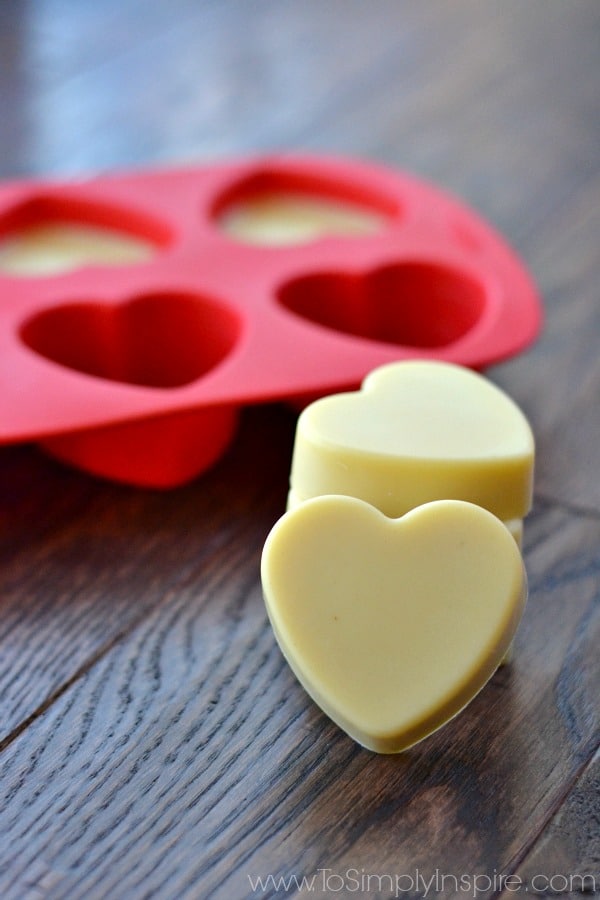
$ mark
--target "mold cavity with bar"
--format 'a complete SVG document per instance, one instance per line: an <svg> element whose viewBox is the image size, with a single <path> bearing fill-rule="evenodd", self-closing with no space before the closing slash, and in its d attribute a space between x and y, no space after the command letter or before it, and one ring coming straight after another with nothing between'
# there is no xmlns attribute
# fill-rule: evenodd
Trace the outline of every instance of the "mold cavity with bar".
<svg viewBox="0 0 600 900"><path fill-rule="evenodd" d="M218 227L231 238L250 244L280 246L306 242L325 236L356 237L382 232L392 219L400 217L401 211L398 204L388 197L381 196L362 186L340 183L313 175L264 171L255 174L235 185L215 205L214 214Z"/></svg>
<svg viewBox="0 0 600 900"><path fill-rule="evenodd" d="M47 195L30 198L11 209L0 218L0 273L20 277L44 277L68 272L86 265L113 266L128 266L146 262L171 243L172 235L168 227L136 211L99 204L77 198Z"/></svg>

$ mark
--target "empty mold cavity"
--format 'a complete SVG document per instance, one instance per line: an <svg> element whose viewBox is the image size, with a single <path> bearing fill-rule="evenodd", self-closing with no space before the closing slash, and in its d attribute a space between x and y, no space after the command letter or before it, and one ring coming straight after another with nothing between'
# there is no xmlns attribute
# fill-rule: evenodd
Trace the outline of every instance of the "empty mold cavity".
<svg viewBox="0 0 600 900"><path fill-rule="evenodd" d="M382 342L421 348L439 348L455 342L465 335L479 320L485 304L485 291L480 283L458 271L443 266L416 262L386 266L361 275L326 273L309 275L287 283L278 293L278 300L286 309L303 318L333 330Z"/></svg>
<svg viewBox="0 0 600 900"><path fill-rule="evenodd" d="M237 240L252 244L277 246L307 242L322 236L358 236L372 234L383 230L391 218L400 216L399 205L389 198L374 193L360 186L301 174L281 173L265 171L254 175L230 189L216 204L214 214L220 229Z"/></svg>
<svg viewBox="0 0 600 900"><path fill-rule="evenodd" d="M149 260L162 248L170 243L172 233L164 225L128 209L102 205L58 196L37 196L15 207L0 218L0 271L16 276L29 277L53 275L73 270L84 265L118 266L138 264Z"/></svg>
<svg viewBox="0 0 600 900"><path fill-rule="evenodd" d="M30 349L53 362L80 373L123 383L164 389L182 387L205 375L229 355L237 342L241 326L237 315L227 308L211 300L183 294L165 295L158 294L140 297L118 305L107 305L99 303L76 303L57 307L39 313L27 321L21 329L21 338Z"/></svg>

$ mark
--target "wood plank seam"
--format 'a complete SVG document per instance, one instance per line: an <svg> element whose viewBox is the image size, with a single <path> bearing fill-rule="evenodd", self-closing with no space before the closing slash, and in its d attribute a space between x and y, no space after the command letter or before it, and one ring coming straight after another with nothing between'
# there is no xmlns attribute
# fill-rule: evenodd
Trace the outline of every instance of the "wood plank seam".
<svg viewBox="0 0 600 900"><path fill-rule="evenodd" d="M564 805L576 784L583 776L585 772L592 763L600 747L600 739L595 736L593 741L588 742L585 750L580 753L582 760L575 773L568 783L563 784L560 792L554 802L547 810L541 825L521 849L502 870L501 874L505 879L509 874L514 874L517 870L533 852L553 820ZM501 900L508 895L503 889L489 896L489 900Z"/></svg>

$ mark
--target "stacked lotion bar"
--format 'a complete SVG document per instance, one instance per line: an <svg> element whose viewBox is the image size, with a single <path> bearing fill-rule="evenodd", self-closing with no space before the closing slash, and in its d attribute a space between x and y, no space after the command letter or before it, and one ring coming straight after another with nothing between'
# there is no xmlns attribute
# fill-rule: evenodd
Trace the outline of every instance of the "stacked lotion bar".
<svg viewBox="0 0 600 900"><path fill-rule="evenodd" d="M501 390L473 371L446 363L411 361L385 366L369 374L359 392L329 396L308 406L298 420L287 512L272 529L263 551L262 576L267 611L281 649L301 683L323 710L359 743L379 752L398 752L421 740L459 712L482 688L508 652L526 600L526 578L519 548L523 519L531 508L534 454L533 434L522 412Z"/></svg>

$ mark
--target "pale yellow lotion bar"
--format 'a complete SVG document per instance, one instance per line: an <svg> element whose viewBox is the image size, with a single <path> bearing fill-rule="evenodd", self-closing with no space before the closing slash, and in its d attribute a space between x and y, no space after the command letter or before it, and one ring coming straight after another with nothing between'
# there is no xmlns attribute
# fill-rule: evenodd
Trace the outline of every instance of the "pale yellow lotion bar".
<svg viewBox="0 0 600 900"><path fill-rule="evenodd" d="M230 235L247 243L271 245L282 245L305 242L324 235L356 236L376 232L386 224L383 217L355 205L302 194L272 192L250 197L226 210L220 221L221 228Z"/></svg>
<svg viewBox="0 0 600 900"><path fill-rule="evenodd" d="M523 520L517 519L514 519L503 522L520 549L522 547L523 539ZM292 509L306 500L298 497L291 489L288 494L287 505L287 510ZM501 665L507 664L511 662L513 657L513 647L511 645L502 660Z"/></svg>
<svg viewBox="0 0 600 900"><path fill-rule="evenodd" d="M100 227L68 222L51 222L32 226L9 235L0 242L0 270L12 275L25 276L44 276L69 271L85 264L114 265L124 265L142 262L152 257L156 251L152 244L134 236Z"/></svg>
<svg viewBox="0 0 600 900"><path fill-rule="evenodd" d="M533 485L534 442L530 425L516 404L489 380L467 368L434 361L406 361L377 368L365 380L361 391L328 396L308 406L298 418L290 481L293 496L304 500L324 494L342 494L361 498L394 518L425 502L444 498L465 500L487 508L502 520L520 520L530 511Z"/></svg>
<svg viewBox="0 0 600 900"><path fill-rule="evenodd" d="M523 535L523 519L512 519L502 522L509 531L519 547L520 549L522 547ZM286 509L290 510L309 499L310 498L301 498L291 489L288 494Z"/></svg>
<svg viewBox="0 0 600 900"><path fill-rule="evenodd" d="M526 580L520 553L510 533L496 517L476 505L451 500L428 503L394 521L359 499L343 496L325 496L307 501L286 513L274 526L266 542L262 559L262 580L267 611L282 652L302 685L328 716L361 745L381 753L400 752L430 734L458 713L482 688L498 666L515 633L526 600Z"/></svg>

